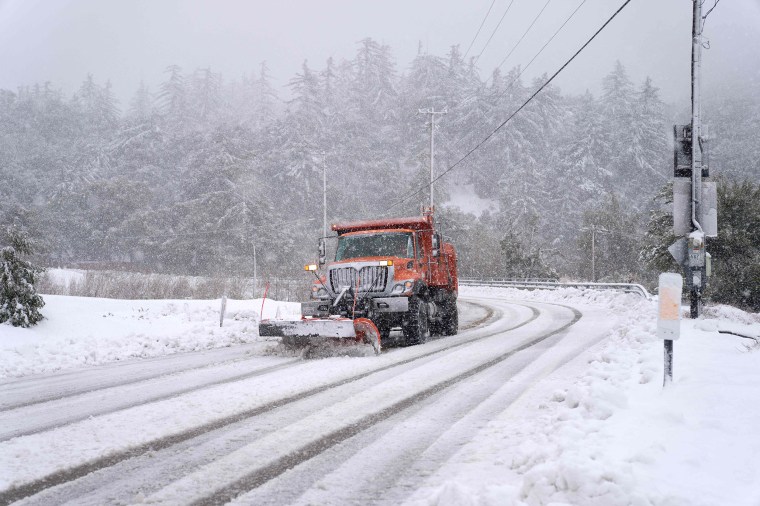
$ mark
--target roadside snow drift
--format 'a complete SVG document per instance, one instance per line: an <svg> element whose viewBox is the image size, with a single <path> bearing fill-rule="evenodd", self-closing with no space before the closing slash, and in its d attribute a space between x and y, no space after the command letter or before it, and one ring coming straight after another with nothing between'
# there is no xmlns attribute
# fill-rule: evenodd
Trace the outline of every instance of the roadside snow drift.
<svg viewBox="0 0 760 506"><path fill-rule="evenodd" d="M0 324L0 377L14 377L137 358L153 357L175 353L222 347L258 341L258 327L261 299L240 301L228 299L223 325L220 329L221 300L123 300L44 295L43 321L35 327L24 329ZM267 300L264 306L265 317L280 315L301 315L298 304Z"/></svg>
<svg viewBox="0 0 760 506"><path fill-rule="evenodd" d="M701 320L683 320L680 340L674 343L674 384L663 390L663 342L656 338L656 303L627 295L573 290L523 292L506 289L492 289L505 297L538 299L575 305L586 304L605 305L612 314L626 317L607 340L550 376L528 395L505 410L429 480L408 502L417 505L538 505L542 504L623 505L759 505L760 497L760 348L753 340L717 333L724 330L760 337L760 316L722 306L707 308Z"/></svg>
<svg viewBox="0 0 760 506"><path fill-rule="evenodd" d="M753 340L718 332L730 331L749 336L760 337L760 316L722 306L706 308L701 320L682 320L681 337L674 345L674 382L663 390L663 343L656 338L657 303L634 295L572 289L533 292L508 289L466 287L461 296L538 301L567 305L589 313L608 312L612 329L608 337L543 379L473 434L471 439L439 468L430 470L405 502L419 506L580 504L585 505L760 505L760 346ZM45 296L44 322L29 330L0 325L0 377L13 377L103 363L249 343L263 354L274 344L261 339L257 332L261 300L228 302L224 326L219 328L220 301L148 300L130 301L54 296ZM263 316L298 316L298 304L266 302ZM307 364L319 380L328 377L321 362ZM288 389L288 383L277 382L268 392L274 395ZM346 368L362 366L348 358L332 359ZM236 390L226 385L222 390L236 403ZM200 393L197 402L203 406L206 393ZM5 444L10 448L20 441L11 439Z"/></svg>

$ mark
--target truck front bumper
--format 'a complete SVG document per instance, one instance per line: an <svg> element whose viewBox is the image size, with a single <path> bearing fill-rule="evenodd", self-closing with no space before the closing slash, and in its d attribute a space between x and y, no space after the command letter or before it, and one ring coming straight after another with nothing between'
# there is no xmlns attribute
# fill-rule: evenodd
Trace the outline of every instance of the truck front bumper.
<svg viewBox="0 0 760 506"><path fill-rule="evenodd" d="M309 317L320 317L325 318L329 316L329 310L332 302L328 300L317 300L315 301L302 302L301 307L302 316Z"/></svg>
<svg viewBox="0 0 760 506"><path fill-rule="evenodd" d="M409 298L405 296L398 296L396 297L384 297L371 299L371 306L374 313L404 313L408 311L409 307ZM301 315L307 317L316 317L325 318L329 316L330 308L333 302L329 300L304 301L301 305Z"/></svg>
<svg viewBox="0 0 760 506"><path fill-rule="evenodd" d="M404 296L397 297L392 297L376 298L372 299L372 307L376 312L385 313L404 313L408 311L409 307L409 298Z"/></svg>

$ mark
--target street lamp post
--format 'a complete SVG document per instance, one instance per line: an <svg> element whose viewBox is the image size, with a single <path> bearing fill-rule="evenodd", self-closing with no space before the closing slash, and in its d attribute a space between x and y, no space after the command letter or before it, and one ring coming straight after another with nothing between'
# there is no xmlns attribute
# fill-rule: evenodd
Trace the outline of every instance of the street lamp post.
<svg viewBox="0 0 760 506"><path fill-rule="evenodd" d="M609 233L609 230L603 228L595 224L588 227L584 227L579 230L584 231L590 231L592 238L592 282L596 282L597 278L596 279L595 256L595 241L596 233Z"/></svg>

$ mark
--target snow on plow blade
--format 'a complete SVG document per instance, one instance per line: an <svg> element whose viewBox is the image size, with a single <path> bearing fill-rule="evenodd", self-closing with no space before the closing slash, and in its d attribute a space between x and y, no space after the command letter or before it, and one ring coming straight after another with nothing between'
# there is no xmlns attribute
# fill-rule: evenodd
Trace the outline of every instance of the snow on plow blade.
<svg viewBox="0 0 760 506"><path fill-rule="evenodd" d="M371 320L364 318L358 318L354 320L343 318L303 318L299 320L263 320L259 326L259 335L266 337L279 337L282 343L288 346L298 347L330 345L353 346L366 344L371 346L375 354L379 354L381 350L380 334L377 328Z"/></svg>

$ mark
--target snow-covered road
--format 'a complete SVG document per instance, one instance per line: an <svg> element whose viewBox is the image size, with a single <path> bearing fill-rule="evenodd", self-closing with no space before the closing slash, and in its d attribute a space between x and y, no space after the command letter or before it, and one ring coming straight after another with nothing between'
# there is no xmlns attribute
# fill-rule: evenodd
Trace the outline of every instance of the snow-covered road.
<svg viewBox="0 0 760 506"><path fill-rule="evenodd" d="M25 504L53 504L71 501L81 504L130 503L144 500L154 503L224 502L232 499L247 504L388 502L397 503L413 492L420 479L434 471L495 412L500 412L541 378L600 339L612 324L598 311L537 302L519 302L473 297L462 302L462 329L458 335L409 348L392 348L379 357L336 357L305 361L281 356L252 356L246 345L86 370L11 381L0 387L0 468L9 470L0 477L0 500L7 502L27 497Z"/></svg>

